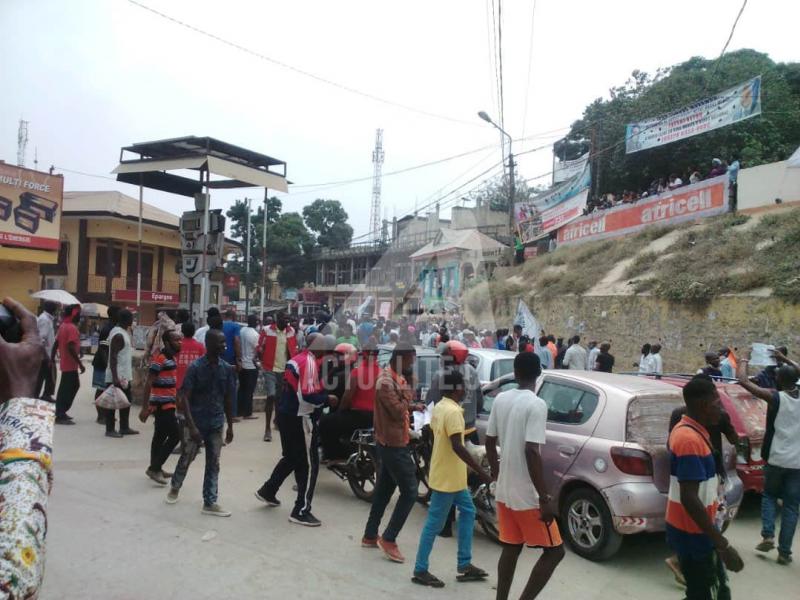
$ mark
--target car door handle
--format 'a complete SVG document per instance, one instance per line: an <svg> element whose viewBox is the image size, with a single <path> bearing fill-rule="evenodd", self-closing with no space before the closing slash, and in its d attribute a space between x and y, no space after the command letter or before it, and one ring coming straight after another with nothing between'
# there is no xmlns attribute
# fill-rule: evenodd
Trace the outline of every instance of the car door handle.
<svg viewBox="0 0 800 600"><path fill-rule="evenodd" d="M564 445L560 445L559 447L558 445L558 450L561 454L568 455L570 456L575 454L576 452L576 448L572 446Z"/></svg>

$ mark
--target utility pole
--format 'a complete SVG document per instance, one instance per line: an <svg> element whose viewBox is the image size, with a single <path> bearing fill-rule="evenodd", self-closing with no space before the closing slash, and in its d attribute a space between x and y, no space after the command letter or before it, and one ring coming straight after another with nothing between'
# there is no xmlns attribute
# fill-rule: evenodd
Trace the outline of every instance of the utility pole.
<svg viewBox="0 0 800 600"><path fill-rule="evenodd" d="M26 152L28 141L28 128L29 122L20 118L19 122L18 137L17 166L23 167L25 166Z"/></svg>
<svg viewBox="0 0 800 600"><path fill-rule="evenodd" d="M246 236L245 281L245 290L246 294L245 303L245 315L249 315L250 289L250 274L251 252L251 200L245 197L245 203L247 212L246 227Z"/></svg>
<svg viewBox="0 0 800 600"><path fill-rule="evenodd" d="M509 183L509 205L508 209L510 242L513 247L514 241L514 219L515 185L515 167L514 156L511 150L511 142L509 138L509 144L508 167L510 180Z"/></svg>
<svg viewBox="0 0 800 600"><path fill-rule="evenodd" d="M264 208L263 221L262 244L262 271L261 278L260 301L260 313L259 318L263 320L264 318L265 304L265 296L267 273L267 253L266 249L267 237L267 231L268 217L267 213L268 203L268 189L265 187L264 196Z"/></svg>

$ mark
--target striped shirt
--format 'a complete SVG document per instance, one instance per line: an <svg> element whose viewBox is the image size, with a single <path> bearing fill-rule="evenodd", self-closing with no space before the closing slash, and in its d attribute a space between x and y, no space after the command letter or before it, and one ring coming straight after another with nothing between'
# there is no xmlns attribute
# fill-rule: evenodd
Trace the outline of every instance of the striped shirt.
<svg viewBox="0 0 800 600"><path fill-rule="evenodd" d="M161 350L153 358L150 365L149 370L154 377L151 387L150 397L149 401L151 405L156 405L164 409L175 408L176 396L176 363L174 358L166 356Z"/></svg>
<svg viewBox="0 0 800 600"><path fill-rule="evenodd" d="M687 416L683 416L670 435L668 444L670 452L671 473L666 516L666 530L668 543L679 556L704 556L713 550L712 540L698 526L681 503L680 496L680 482L699 482L698 496L705 508L710 521L714 524L718 506L718 482L712 448L708 432L701 424Z"/></svg>

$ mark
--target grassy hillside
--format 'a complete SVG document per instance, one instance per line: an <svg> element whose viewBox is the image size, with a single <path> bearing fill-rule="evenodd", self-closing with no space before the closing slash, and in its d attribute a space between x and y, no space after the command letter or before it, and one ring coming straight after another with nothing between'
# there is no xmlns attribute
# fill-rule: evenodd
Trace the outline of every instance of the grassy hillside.
<svg viewBox="0 0 800 600"><path fill-rule="evenodd" d="M505 269L487 285L477 285L465 294L467 307L478 313L490 300L516 297L550 299L566 295L652 295L672 302L705 305L716 297L727 294L751 294L775 297L793 304L800 303L800 207L752 217L730 214L672 228L654 227L626 237L559 248L555 252L531 259L519 267Z"/></svg>

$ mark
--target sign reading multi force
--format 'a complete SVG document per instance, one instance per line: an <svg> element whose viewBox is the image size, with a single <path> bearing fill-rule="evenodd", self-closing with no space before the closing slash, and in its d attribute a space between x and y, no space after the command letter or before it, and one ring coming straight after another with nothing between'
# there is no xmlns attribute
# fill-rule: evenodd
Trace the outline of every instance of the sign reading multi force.
<svg viewBox="0 0 800 600"><path fill-rule="evenodd" d="M721 214L729 210L728 184L728 176L724 175L649 198L643 199L633 204L627 204L579 218L558 230L558 244L571 244L622 236L638 231L654 223L666 225Z"/></svg>

